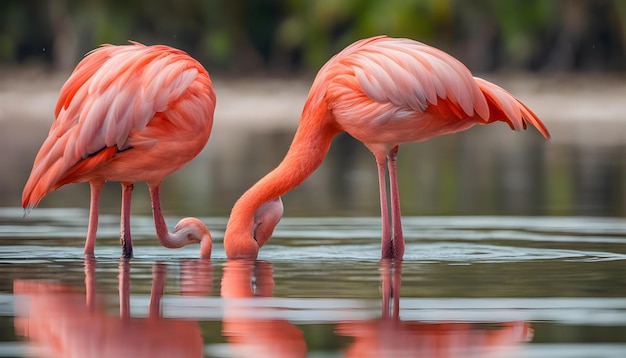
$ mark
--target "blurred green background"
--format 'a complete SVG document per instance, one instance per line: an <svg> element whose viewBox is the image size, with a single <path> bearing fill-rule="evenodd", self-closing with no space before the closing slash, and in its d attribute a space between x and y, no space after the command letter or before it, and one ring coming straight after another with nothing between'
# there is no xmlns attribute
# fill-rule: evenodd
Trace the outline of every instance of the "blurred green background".
<svg viewBox="0 0 626 358"><path fill-rule="evenodd" d="M554 137L547 143L533 130L516 134L500 123L401 147L399 157L400 185L403 215L501 214L626 216L626 58L626 2L617 0L440 0L412 0L212 1L190 0L165 1L127 0L0 0L0 154L0 206L20 206L21 191L37 150L49 128L58 91L83 54L103 43L123 44L132 39L146 44L164 43L184 50L199 60L211 73L218 99L212 136L205 151L193 162L166 180L163 186L164 208L171 215L210 215L227 216L236 198L282 159L293 136L313 76L328 58L358 39L379 34L408 37L442 49L464 62L474 73L501 85L529 105L547 125ZM337 137L323 166L299 188L284 196L287 216L378 215L378 187L374 159L364 147L345 134ZM40 205L46 207L88 207L88 184L69 185L47 196ZM108 185L103 200L103 212L119 212L119 185ZM137 186L133 211L150 214L150 206L145 187Z"/></svg>
<svg viewBox="0 0 626 358"><path fill-rule="evenodd" d="M613 71L625 69L624 44L626 40L626 3L619 0L480 0L472 1L450 0L313 0L309 1L287 0L260 1L246 0L188 0L166 1L132 0L5 0L0 3L0 62L16 64L34 62L43 63L55 69L71 69L83 54L102 43L122 44L130 39L148 44L163 43L184 49L205 64L214 73L240 75L267 73L291 74L298 71L314 72L331 56L356 39L381 34L414 38L451 52L475 71L512 70L551 71Z"/></svg>

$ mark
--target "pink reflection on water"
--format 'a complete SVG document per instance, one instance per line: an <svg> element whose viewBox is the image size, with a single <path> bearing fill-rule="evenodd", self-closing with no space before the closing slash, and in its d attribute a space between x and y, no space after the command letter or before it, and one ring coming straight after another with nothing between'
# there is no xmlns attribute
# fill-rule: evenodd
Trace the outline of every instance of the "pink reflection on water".
<svg viewBox="0 0 626 358"><path fill-rule="evenodd" d="M225 300L222 333L228 340L230 353L237 357L305 357L307 352L306 344L301 330L287 320L263 318L264 307L250 305L246 299L257 297L272 297L274 285L272 265L268 262L239 260L230 260L225 263L221 286L221 295Z"/></svg>
<svg viewBox="0 0 626 358"><path fill-rule="evenodd" d="M491 327L465 322L425 322L400 320L399 299L400 295L402 262L383 260L380 265L382 300L382 318L373 320L340 322L335 331L340 335L353 337L354 341L345 351L346 357L436 357L441 358L464 357L506 357L516 347L532 338L532 329L528 322L509 322L491 325Z"/></svg>
<svg viewBox="0 0 626 358"><path fill-rule="evenodd" d="M150 300L149 313L147 318L130 317L130 262L121 258L119 266L119 287L120 307L119 316L108 314L104 306L99 304L95 289L95 260L85 260L85 294L65 284L34 280L14 280L14 295L23 297L16 297L15 329L17 334L29 339L28 349L29 356L46 358L59 357L130 357L134 358L153 357L203 357L203 341L200 328L197 322L179 319L168 319L161 317L160 311L166 276L166 265L156 263L153 267L153 279ZM193 281L192 275L198 272L199 278L195 284L181 287L192 288L191 294L204 294L210 292L210 281L203 280L211 276L210 262L187 262L181 271L188 282Z"/></svg>
<svg viewBox="0 0 626 358"><path fill-rule="evenodd" d="M130 261L122 259L119 263L119 314L108 312L96 292L95 261L85 260L85 293L64 284L38 280L14 280L16 333L28 339L29 356L38 357L203 357L204 343L199 324L192 320L164 318L161 313L168 266L156 263L152 267L152 284L147 318L132 317L130 303ZM530 323L514 321L500 323L480 324L469 322L430 322L401 320L400 296L402 264L398 262L382 261L380 265L382 300L382 313L379 319L334 322L336 335L352 338L343 353L348 357L506 357L532 337ZM272 297L275 287L273 266L270 262L236 260L224 262L221 289L223 308L221 332L227 342L228 357L306 357L307 346L303 332L289 320L277 317L281 310L289 310L294 308L277 305L278 301L259 299ZM180 263L180 295L208 297L212 290L213 269L209 260L188 260Z"/></svg>

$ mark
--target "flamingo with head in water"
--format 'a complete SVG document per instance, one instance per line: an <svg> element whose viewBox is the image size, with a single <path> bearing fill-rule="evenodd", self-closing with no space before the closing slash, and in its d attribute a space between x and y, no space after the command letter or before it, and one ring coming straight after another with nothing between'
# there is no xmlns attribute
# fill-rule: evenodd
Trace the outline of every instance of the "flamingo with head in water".
<svg viewBox="0 0 626 358"><path fill-rule="evenodd" d="M295 188L318 168L326 155L334 136L343 131L358 139L374 154L378 170L382 223L382 258L402 259L404 250L396 169L397 151L400 144L425 140L432 137L465 130L475 125L503 121L515 130L525 129L529 123L537 128L544 137L549 138L548 130L540 120L527 106L497 85L476 77L460 62L445 52L413 40L378 36L357 41L330 59L319 71L312 85L302 113L298 129L286 155L280 164L243 194L233 207L224 237L226 253L229 258L256 258L259 250L269 239L267 226L261 236L258 231L259 223L254 214L259 207ZM385 183L388 170L391 196L389 200ZM392 202L390 219L388 201ZM277 206L276 213L283 210Z"/></svg>
<svg viewBox="0 0 626 358"><path fill-rule="evenodd" d="M181 50L162 45L146 46L136 43L123 46L106 45L89 53L77 66L62 88L55 110L56 119L35 159L31 173L23 191L22 204L28 210L36 206L49 192L69 183L90 182L91 198L88 232L84 250L85 257L93 257L98 223L98 207L101 191L106 181L119 181L122 187L121 232L120 238L124 257L132 257L133 251L130 230L130 205L134 182L147 182L150 194L157 235L162 245L172 248L201 242L201 257L209 257L211 253L211 237L205 225L197 218L183 218L170 233L162 214L160 199L160 189L162 180L188 163L203 149L210 136L216 100L209 74L200 63Z"/></svg>

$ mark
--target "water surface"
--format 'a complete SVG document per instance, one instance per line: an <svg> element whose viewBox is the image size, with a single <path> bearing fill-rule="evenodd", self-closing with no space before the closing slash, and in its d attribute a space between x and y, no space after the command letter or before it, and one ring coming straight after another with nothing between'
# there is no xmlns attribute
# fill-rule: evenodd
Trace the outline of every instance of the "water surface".
<svg viewBox="0 0 626 358"><path fill-rule="evenodd" d="M0 357L72 356L89 357L203 357L401 357L405 356L472 357L626 357L626 220L596 217L403 217L407 246L403 263L380 261L380 218L284 218L255 263L226 261L222 243L225 218L201 218L210 226L215 242L212 260L198 261L198 245L175 250L162 248L155 237L151 216L133 216L132 227L136 258L120 260L118 216L102 216L96 247L96 260L83 260L82 253L88 212L78 209L36 209L24 219L22 209L0 208ZM167 218L171 228L178 218Z"/></svg>

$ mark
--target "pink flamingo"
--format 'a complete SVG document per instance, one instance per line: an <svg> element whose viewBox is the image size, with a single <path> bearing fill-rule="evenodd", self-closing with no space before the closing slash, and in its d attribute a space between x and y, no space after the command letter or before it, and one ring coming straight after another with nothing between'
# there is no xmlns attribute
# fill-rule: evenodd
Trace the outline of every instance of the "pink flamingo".
<svg viewBox="0 0 626 358"><path fill-rule="evenodd" d="M514 130L525 129L529 123L537 128L545 138L549 138L548 130L540 120L527 106L497 85L476 77L459 61L440 50L412 40L379 36L357 41L330 59L319 71L312 85L302 113L299 126L287 154L278 166L244 193L233 207L225 234L225 247L228 258L256 259L259 249L270 239L258 237L255 228L255 211L263 204L297 187L321 164L335 135L344 131L361 141L375 156L378 170L382 223L382 258L402 259L404 250L396 167L397 148L402 143L422 141L435 136L466 130L476 124L485 124L497 121L505 122ZM388 170L391 195L391 226L386 186L386 170Z"/></svg>
<svg viewBox="0 0 626 358"><path fill-rule="evenodd" d="M133 183L145 181L148 185L157 235L163 247L174 248L201 242L201 257L210 257L212 245L210 233L204 224L196 218L184 218L169 233L162 213L160 201L160 189L163 178L180 169L197 155L208 141L212 127L216 98L209 75L202 65L184 52L164 45L149 46L133 43L125 46L105 45L89 53L77 66L62 88L55 110L55 120L35 159L31 173L23 191L22 204L27 211L36 206L50 192L66 184L86 181L90 182L91 198L88 232L84 249L85 257L93 257L98 223L98 207L101 191L105 181L120 181L122 186L121 233L120 238L123 249L123 257L133 257L133 251L130 230L130 207Z"/></svg>

